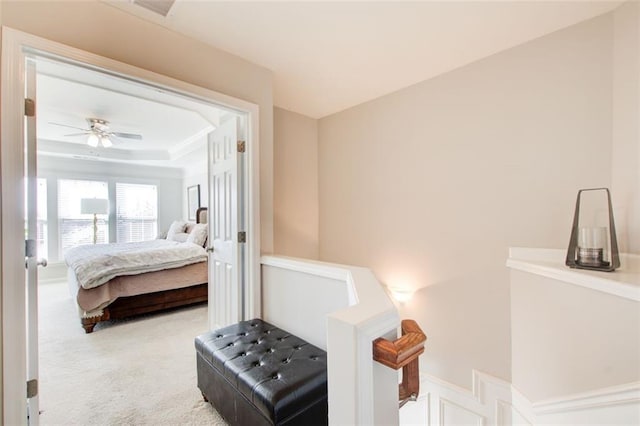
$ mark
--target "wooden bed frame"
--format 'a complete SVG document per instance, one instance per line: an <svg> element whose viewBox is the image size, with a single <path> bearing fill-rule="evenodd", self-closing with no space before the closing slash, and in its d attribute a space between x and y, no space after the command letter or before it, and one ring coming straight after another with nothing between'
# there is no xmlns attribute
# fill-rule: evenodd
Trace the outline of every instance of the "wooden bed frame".
<svg viewBox="0 0 640 426"><path fill-rule="evenodd" d="M120 297L103 309L102 315L84 318L81 318L82 326L87 334L92 333L96 324L100 322L105 321L124 318L142 314L163 311L170 309L206 302L208 299L208 283L204 283L193 286L150 293L132 296ZM207 223L207 207L202 207L197 210L196 217L196 223Z"/></svg>
<svg viewBox="0 0 640 426"><path fill-rule="evenodd" d="M103 314L99 316L86 318L81 318L82 326L87 334L92 333L95 326L98 322L129 317L142 314L161 311L174 308L205 302L208 300L208 283L203 283L195 286L127 297L121 297L117 299L103 310Z"/></svg>

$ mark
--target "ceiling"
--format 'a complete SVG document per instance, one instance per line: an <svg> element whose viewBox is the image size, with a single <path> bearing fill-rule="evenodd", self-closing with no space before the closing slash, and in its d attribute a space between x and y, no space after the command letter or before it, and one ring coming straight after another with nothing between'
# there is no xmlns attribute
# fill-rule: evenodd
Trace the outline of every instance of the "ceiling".
<svg viewBox="0 0 640 426"><path fill-rule="evenodd" d="M607 12L617 7L621 1L474 1L426 1L420 2L370 1L289 1L209 1L177 0L166 17L148 11L128 0L103 0L108 4L241 57L272 70L274 81L274 102L277 106L315 118L320 118L430 78L525 42Z"/></svg>
<svg viewBox="0 0 640 426"><path fill-rule="evenodd" d="M212 106L141 84L80 67L39 58L37 65L37 122L38 154L108 161L124 161L137 164L168 166L178 168L193 164L195 158L205 162L206 135L216 127L225 112ZM112 138L114 145L109 148L98 147L94 148L87 145L87 135L83 135L83 129L89 129L88 117L109 121L109 131L125 133L139 134L142 139Z"/></svg>

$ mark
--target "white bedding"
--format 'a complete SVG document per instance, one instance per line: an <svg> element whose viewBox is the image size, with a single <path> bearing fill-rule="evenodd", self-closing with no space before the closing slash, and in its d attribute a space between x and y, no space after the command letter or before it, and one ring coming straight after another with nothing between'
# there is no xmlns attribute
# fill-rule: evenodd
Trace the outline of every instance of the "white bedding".
<svg viewBox="0 0 640 426"><path fill-rule="evenodd" d="M207 260L207 254L203 247L187 242L181 243L173 241L159 239L141 242L87 245L78 246L67 250L64 257L67 265L73 270L80 286L86 289L97 287L118 276L125 275L132 275L161 270L176 268Z"/></svg>

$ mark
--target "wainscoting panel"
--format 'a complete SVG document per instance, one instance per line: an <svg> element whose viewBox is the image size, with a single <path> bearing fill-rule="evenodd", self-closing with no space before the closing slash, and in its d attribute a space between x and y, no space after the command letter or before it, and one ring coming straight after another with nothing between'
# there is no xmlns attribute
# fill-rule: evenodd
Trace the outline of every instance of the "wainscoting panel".
<svg viewBox="0 0 640 426"><path fill-rule="evenodd" d="M473 371L473 387L472 391L463 388L429 375L421 375L420 395L418 401L409 403L400 410L400 425L431 425L435 426L456 425L484 425L511 424L514 409L511 403L511 385L504 381L480 372Z"/></svg>
<svg viewBox="0 0 640 426"><path fill-rule="evenodd" d="M636 382L558 398L533 404L508 382L478 371L473 371L473 383L471 391L429 375L421 375L420 394L417 401L407 403L400 411L400 425L456 426L461 425L517 425L522 426L545 425L633 425L640 424L640 382Z"/></svg>

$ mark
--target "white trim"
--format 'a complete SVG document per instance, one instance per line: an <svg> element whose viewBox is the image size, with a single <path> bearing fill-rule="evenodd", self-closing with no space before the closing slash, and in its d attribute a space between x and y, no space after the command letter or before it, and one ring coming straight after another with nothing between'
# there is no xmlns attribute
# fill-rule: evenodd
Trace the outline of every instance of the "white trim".
<svg viewBox="0 0 640 426"><path fill-rule="evenodd" d="M460 409L462 414L477 416L485 420L484 424L495 425L527 424L534 425L543 422L543 415L564 415L563 418L572 419L572 413L584 418L585 412L593 414L593 409L613 408L634 405L640 408L640 382L634 382L546 400L533 404L509 382L490 375L473 370L472 375L472 390L467 389L428 374L421 374L420 394L417 402L411 402L401 409L409 413L427 413L427 425L449 425L442 410L444 400L448 405L448 409ZM421 420L409 418L409 414L402 416L403 424L414 424ZM420 406L416 411L415 404Z"/></svg>
<svg viewBox="0 0 640 426"><path fill-rule="evenodd" d="M613 272L603 272L569 268L564 263L566 251L562 250L551 249L510 248L506 266L513 269L539 275L613 295L640 302L640 255L626 254L620 255L621 267Z"/></svg>
<svg viewBox="0 0 640 426"><path fill-rule="evenodd" d="M3 27L2 42L1 120L0 152L1 192L1 208L0 232L2 240L1 263L0 267L2 274L2 381L3 385L2 410L2 424L25 424L27 411L26 400L26 321L24 271L24 252L19 248L20 240L24 240L24 217L22 210L24 203L24 193L22 185L24 157L23 148L23 111L20 107L24 101L24 79L25 62L15 33L6 31ZM18 209L8 207L19 205Z"/></svg>
<svg viewBox="0 0 640 426"><path fill-rule="evenodd" d="M351 279L351 275L348 266L339 265L312 260L294 258L290 257L269 255L261 256L261 264L267 266L271 266L294 271L326 278L346 281Z"/></svg>
<svg viewBox="0 0 640 426"><path fill-rule="evenodd" d="M38 277L38 285L42 284L57 283L66 281L67 277L67 265L63 262L52 262L48 263L47 267L39 270Z"/></svg>
<svg viewBox="0 0 640 426"><path fill-rule="evenodd" d="M24 332L20 333L15 325L24 323L25 314L24 303L15 303L24 299L24 259L21 259L24 234L21 230L23 197L22 191L23 161L22 144L23 136L24 58L29 54L46 57L52 57L57 60L74 63L124 78L137 81L178 96L188 96L242 114L248 114L246 139L248 162L246 181L248 185L246 204L249 214L247 218L247 259L250 314L260 316L260 203L259 180L259 110L258 105L149 71L6 27L2 27L2 35L1 120L2 124L0 153L2 184L1 206L18 206L18 208L2 208L0 227L2 239L0 263L0 275L2 279L2 369L0 378L3 383L2 424L20 424L25 422L26 404L26 377Z"/></svg>
<svg viewBox="0 0 640 426"><path fill-rule="evenodd" d="M537 402L532 405L533 411L536 416L597 408L612 406L631 403L640 403L640 381L637 381L621 385L604 388L593 391L570 395L541 401Z"/></svg>

